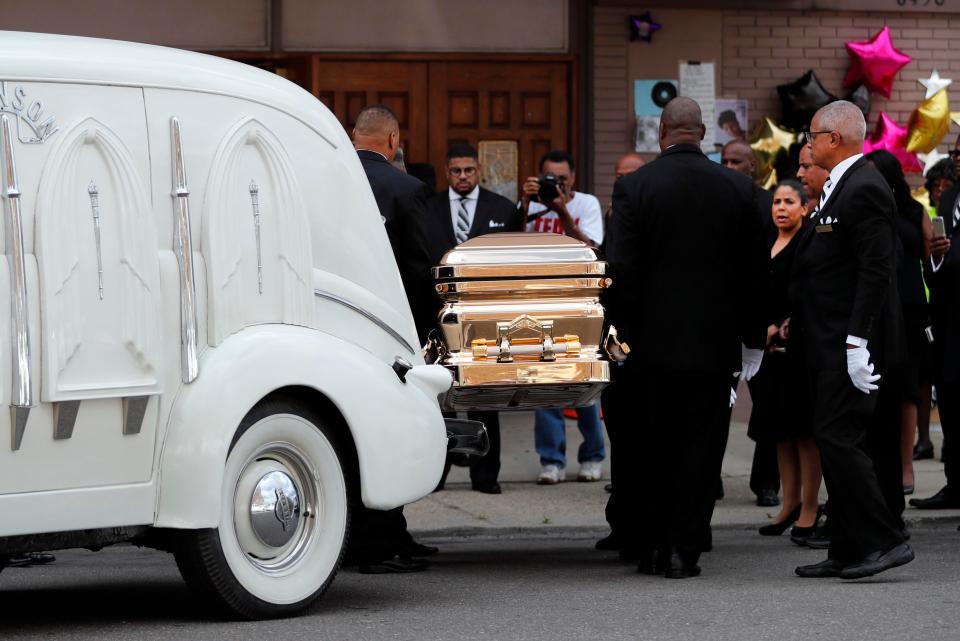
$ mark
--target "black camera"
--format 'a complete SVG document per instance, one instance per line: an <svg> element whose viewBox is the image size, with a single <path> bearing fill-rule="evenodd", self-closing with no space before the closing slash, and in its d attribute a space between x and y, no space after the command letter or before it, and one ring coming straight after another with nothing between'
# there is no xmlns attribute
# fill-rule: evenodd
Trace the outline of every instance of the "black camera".
<svg viewBox="0 0 960 641"><path fill-rule="evenodd" d="M549 203L556 199L560 194L560 180L553 172L548 172L538 178L539 188L538 192L535 198L530 199L542 203Z"/></svg>

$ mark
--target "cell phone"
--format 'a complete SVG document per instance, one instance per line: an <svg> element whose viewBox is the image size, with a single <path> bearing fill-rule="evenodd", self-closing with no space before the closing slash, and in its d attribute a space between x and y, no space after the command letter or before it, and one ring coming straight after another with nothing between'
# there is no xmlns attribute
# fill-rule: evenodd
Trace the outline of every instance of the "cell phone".
<svg viewBox="0 0 960 641"><path fill-rule="evenodd" d="M945 222L943 217L939 216L932 218L933 233L933 237L935 238L946 237Z"/></svg>
<svg viewBox="0 0 960 641"><path fill-rule="evenodd" d="M927 340L930 344L934 343L934 337L933 333L932 328L931 326L927 326L924 331Z"/></svg>

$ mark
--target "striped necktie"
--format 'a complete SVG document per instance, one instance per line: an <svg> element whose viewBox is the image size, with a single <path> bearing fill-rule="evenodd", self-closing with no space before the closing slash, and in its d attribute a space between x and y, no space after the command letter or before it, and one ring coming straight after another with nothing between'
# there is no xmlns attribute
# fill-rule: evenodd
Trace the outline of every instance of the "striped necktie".
<svg viewBox="0 0 960 641"><path fill-rule="evenodd" d="M958 197L954 210L953 214L952 225L952 232L956 232L957 229L960 224L960 197Z"/></svg>
<svg viewBox="0 0 960 641"><path fill-rule="evenodd" d="M470 222L470 217L466 207L467 198L461 197L458 203L456 234L455 234L458 244L464 242L469 238Z"/></svg>
<svg viewBox="0 0 960 641"><path fill-rule="evenodd" d="M820 204L817 209L818 209L818 213L823 207L826 200L829 196L832 189L832 183L831 178L827 177L821 191L821 195Z"/></svg>

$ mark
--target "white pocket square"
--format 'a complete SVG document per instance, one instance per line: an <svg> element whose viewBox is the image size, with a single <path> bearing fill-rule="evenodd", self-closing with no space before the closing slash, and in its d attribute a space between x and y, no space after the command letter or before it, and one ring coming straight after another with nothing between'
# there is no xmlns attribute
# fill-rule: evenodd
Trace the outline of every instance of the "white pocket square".
<svg viewBox="0 0 960 641"><path fill-rule="evenodd" d="M492 221L489 221L489 226L490 228L501 227L505 226L505 223Z"/></svg>

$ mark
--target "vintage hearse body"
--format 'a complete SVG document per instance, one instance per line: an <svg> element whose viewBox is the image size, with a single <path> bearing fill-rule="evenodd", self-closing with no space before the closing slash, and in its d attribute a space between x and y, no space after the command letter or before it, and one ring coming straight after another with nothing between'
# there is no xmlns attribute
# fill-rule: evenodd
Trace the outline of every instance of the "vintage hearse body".
<svg viewBox="0 0 960 641"><path fill-rule="evenodd" d="M346 543L351 495L370 508L393 508L427 495L438 483L449 439L437 400L452 384L448 370L424 363L387 235L359 160L339 122L310 94L273 74L209 56L146 45L50 35L0 32L0 129L4 260L0 261L0 402L10 410L0 413L0 557L28 550L100 546L126 540L173 551L186 580L241 617L275 616L299 611L322 594L334 576Z"/></svg>

